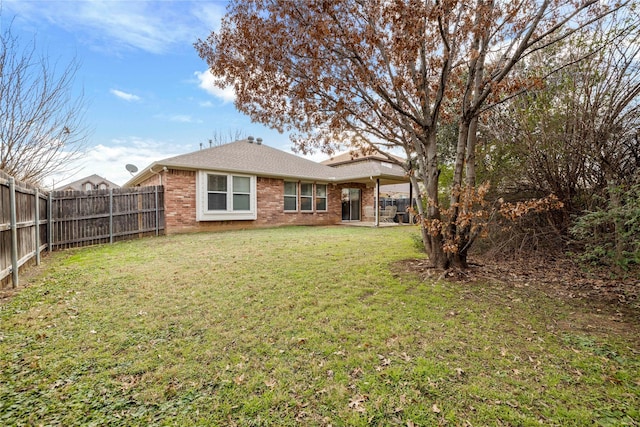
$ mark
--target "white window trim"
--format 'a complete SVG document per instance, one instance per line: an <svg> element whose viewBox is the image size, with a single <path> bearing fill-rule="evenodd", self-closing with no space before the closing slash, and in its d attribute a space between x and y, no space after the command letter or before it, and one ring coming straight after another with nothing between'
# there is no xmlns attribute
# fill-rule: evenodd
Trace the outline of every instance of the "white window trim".
<svg viewBox="0 0 640 427"><path fill-rule="evenodd" d="M300 212L311 213L315 211L315 184L312 182L299 182L298 186L299 194L299 208ZM311 185L311 195L302 195L302 185L305 184ZM311 199L311 209L303 209L302 206L303 206L302 199Z"/></svg>
<svg viewBox="0 0 640 427"><path fill-rule="evenodd" d="M296 205L295 209L291 210L284 209L284 212L297 212L299 211L300 203L299 196L300 198L300 192L299 183L298 181L294 181L284 180L283 186L283 190L286 185L286 183L295 183L296 187L296 192L295 197ZM288 197L292 198L295 196L293 195L284 194L283 201Z"/></svg>
<svg viewBox="0 0 640 427"><path fill-rule="evenodd" d="M216 221L239 220L257 220L257 205L256 176L207 170L199 170L196 176L196 221ZM227 177L227 211L209 211L207 201L207 174L222 175ZM230 208L233 206L233 176L250 178L250 210L234 211Z"/></svg>
<svg viewBox="0 0 640 427"><path fill-rule="evenodd" d="M316 212L327 212L329 207L328 205L329 197L328 198L329 186L325 183L315 183L314 188L314 202L313 207ZM321 185L325 186L325 196L323 197L318 197L317 194L317 185ZM325 209L321 210L317 209L317 200L320 199L324 199L325 201Z"/></svg>

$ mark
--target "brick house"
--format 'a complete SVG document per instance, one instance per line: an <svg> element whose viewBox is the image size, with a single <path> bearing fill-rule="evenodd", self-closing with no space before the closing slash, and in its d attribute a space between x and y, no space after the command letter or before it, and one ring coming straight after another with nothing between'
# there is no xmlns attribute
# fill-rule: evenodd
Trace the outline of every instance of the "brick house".
<svg viewBox="0 0 640 427"><path fill-rule="evenodd" d="M290 225L331 225L354 221L376 221L375 217L364 217L365 206L375 207L380 185L409 182L401 167L378 158L361 159L353 164L342 163L337 167L314 162L262 144L260 138L256 141L250 138L154 162L127 182L124 187L156 185L164 186L165 221L167 234L187 232Z"/></svg>

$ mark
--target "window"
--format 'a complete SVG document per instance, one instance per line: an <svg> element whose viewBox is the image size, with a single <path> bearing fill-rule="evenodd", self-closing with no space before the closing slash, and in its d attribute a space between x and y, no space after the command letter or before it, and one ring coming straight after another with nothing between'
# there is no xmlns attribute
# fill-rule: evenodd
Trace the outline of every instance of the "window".
<svg viewBox="0 0 640 427"><path fill-rule="evenodd" d="M250 187L250 178L248 177L233 176L233 210L238 211L249 211L251 208L250 198L251 194Z"/></svg>
<svg viewBox="0 0 640 427"><path fill-rule="evenodd" d="M284 211L297 211L297 187L298 187L296 182L290 182L284 181Z"/></svg>
<svg viewBox="0 0 640 427"><path fill-rule="evenodd" d="M94 188L93 187L92 183L88 182L84 184L84 190L86 191L90 191Z"/></svg>
<svg viewBox="0 0 640 427"><path fill-rule="evenodd" d="M207 177L207 210L212 211L227 211L227 175L217 175L209 174Z"/></svg>
<svg viewBox="0 0 640 427"><path fill-rule="evenodd" d="M256 203L256 177L218 173L210 173L201 170L197 177L197 221L218 220L255 220L257 216Z"/></svg>
<svg viewBox="0 0 640 427"><path fill-rule="evenodd" d="M300 211L313 211L313 183L300 183Z"/></svg>
<svg viewBox="0 0 640 427"><path fill-rule="evenodd" d="M100 183L102 184L99 184L98 188L101 190L103 190L107 189L107 185L104 183Z"/></svg>
<svg viewBox="0 0 640 427"><path fill-rule="evenodd" d="M327 211L327 184L316 184L316 211Z"/></svg>
<svg viewBox="0 0 640 427"><path fill-rule="evenodd" d="M327 184L300 183L284 181L284 210L291 212L299 211L302 212L327 211ZM299 207L298 204L298 194L299 196Z"/></svg>

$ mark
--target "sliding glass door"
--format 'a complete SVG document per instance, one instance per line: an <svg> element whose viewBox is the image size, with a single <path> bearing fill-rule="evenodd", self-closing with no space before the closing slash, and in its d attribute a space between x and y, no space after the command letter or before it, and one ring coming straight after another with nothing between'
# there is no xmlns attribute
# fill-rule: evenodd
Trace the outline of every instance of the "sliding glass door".
<svg viewBox="0 0 640 427"><path fill-rule="evenodd" d="M361 189L345 188L342 191L342 221L361 221Z"/></svg>

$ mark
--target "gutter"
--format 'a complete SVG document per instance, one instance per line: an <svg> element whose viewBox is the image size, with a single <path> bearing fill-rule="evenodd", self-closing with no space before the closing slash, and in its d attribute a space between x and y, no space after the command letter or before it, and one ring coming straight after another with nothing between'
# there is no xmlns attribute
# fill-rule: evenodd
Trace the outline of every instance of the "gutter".
<svg viewBox="0 0 640 427"><path fill-rule="evenodd" d="M150 166L131 178L130 180L124 183L122 187L134 187L139 184L139 182L145 179L152 174L156 174L159 172L154 172L153 169L155 166L159 166L157 162L153 162Z"/></svg>

